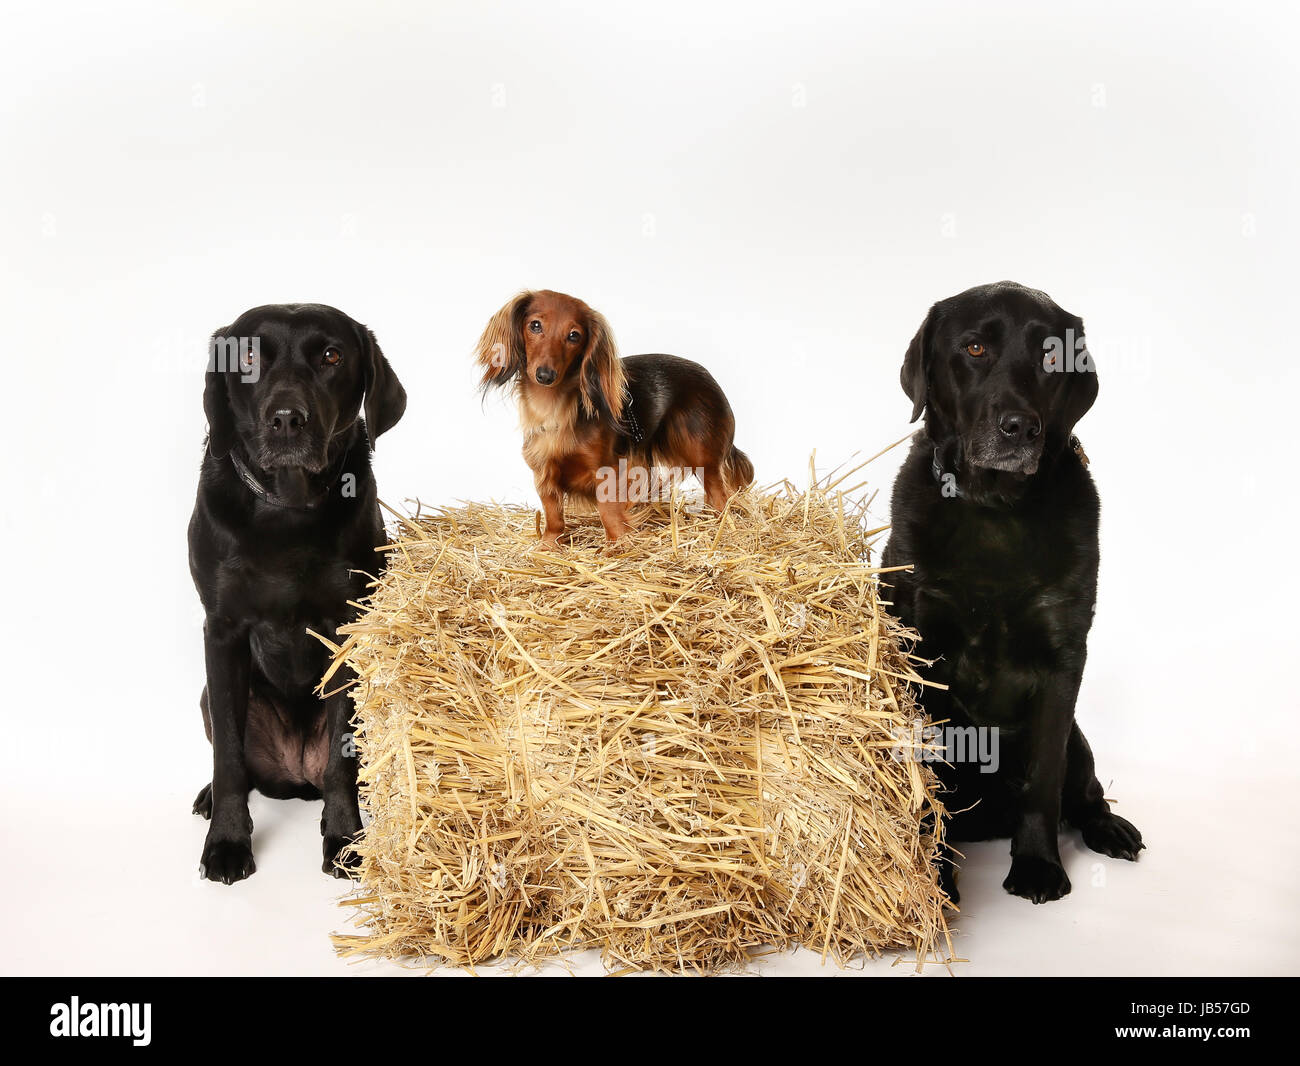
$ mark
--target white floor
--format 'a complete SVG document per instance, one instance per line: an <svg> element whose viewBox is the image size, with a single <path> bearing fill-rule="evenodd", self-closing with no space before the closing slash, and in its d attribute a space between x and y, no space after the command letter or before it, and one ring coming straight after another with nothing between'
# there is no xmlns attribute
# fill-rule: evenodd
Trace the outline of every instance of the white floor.
<svg viewBox="0 0 1300 1066"><path fill-rule="evenodd" d="M14 864L4 890L10 923L0 966L8 974L97 975L124 974L391 974L414 972L386 962L345 962L334 955L327 933L348 930L347 911L337 906L347 887L319 872L318 803L253 800L257 874L231 888L199 881L195 873L206 824L188 813L192 792L45 796L39 808L6 784L4 850ZM1298 867L1293 839L1279 839L1275 816L1288 802L1286 782L1265 776L1220 774L1214 782L1133 765L1112 776L1111 792L1123 801L1117 809L1140 826L1150 846L1136 865L1093 855L1068 836L1062 850L1075 890L1062 902L1037 907L1005 894L1000 886L1007 862L1005 841L972 846L962 879L963 913L954 922L961 961L950 967L957 975L1294 974L1300 971L1300 927L1291 904ZM804 951L765 958L753 967L760 974L900 976L913 968L890 956L844 972ZM602 973L595 952L571 958L568 969L577 974ZM509 972L500 966L481 969L487 975ZM927 967L925 973L944 975L943 967Z"/></svg>

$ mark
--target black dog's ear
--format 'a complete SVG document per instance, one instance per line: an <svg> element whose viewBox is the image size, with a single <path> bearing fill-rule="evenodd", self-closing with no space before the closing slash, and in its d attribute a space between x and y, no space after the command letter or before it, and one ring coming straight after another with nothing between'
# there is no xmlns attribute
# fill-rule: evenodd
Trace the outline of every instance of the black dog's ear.
<svg viewBox="0 0 1300 1066"><path fill-rule="evenodd" d="M932 307L908 347L900 373L900 379L903 391L913 401L913 409L910 422L915 422L921 415L926 405L928 388L927 383L930 363L929 340L931 321L935 315Z"/></svg>
<svg viewBox="0 0 1300 1066"><path fill-rule="evenodd" d="M1074 371L1064 374L1067 379L1064 390L1066 395L1062 418L1064 434L1067 440L1075 425L1088 411L1096 401L1099 390L1099 385L1095 362L1090 351L1085 346L1086 360L1080 360L1076 355Z"/></svg>
<svg viewBox="0 0 1300 1066"><path fill-rule="evenodd" d="M205 375L204 409L209 428L207 450L215 458L223 458L230 452L235 440L235 426L227 389L227 373L238 371L238 343L232 348L227 338L231 328L227 326L215 331L210 338Z"/></svg>
<svg viewBox="0 0 1300 1066"><path fill-rule="evenodd" d="M368 328L358 324L358 330L361 335L364 363L364 414L370 445L373 451L378 437L396 425L405 412L407 398L405 390L383 353L373 332Z"/></svg>
<svg viewBox="0 0 1300 1066"><path fill-rule="evenodd" d="M484 369L479 389L486 394L487 389L505 385L525 369L527 360L523 337L523 320L534 292L525 289L497 311L489 321L475 349L477 361Z"/></svg>

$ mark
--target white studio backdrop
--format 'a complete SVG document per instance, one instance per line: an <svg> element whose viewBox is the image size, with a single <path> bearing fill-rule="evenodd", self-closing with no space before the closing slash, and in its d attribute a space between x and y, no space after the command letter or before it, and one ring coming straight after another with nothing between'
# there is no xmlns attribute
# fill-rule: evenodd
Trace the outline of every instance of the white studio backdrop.
<svg viewBox="0 0 1300 1066"><path fill-rule="evenodd" d="M821 469L873 454L910 431L897 373L904 349L931 302L977 283L1010 278L1042 289L1085 319L1101 382L1098 404L1078 427L1103 499L1101 592L1079 713L1104 781L1141 826L1144 802L1193 831L1210 813L1274 846L1259 882L1234 883L1232 898L1279 912L1293 902L1295 811L1270 805L1295 791L1293 424L1300 385L1292 321L1297 240L1297 23L1284 5L1246 2L1226 10L1169 3L664 3L653 4L5 4L0 123L0 284L10 416L5 420L5 744L0 761L10 844L74 853L83 839L119 841L123 871L139 852L189 881L202 841L198 828L179 822L211 766L196 703L202 683L201 612L187 572L185 536L205 428L200 396L207 335L255 303L309 300L333 304L372 327L411 397L405 420L377 443L377 477L385 501L534 500L511 406L478 398L471 349L489 315L521 287L551 287L577 295L608 315L624 353L667 350L707 364L728 393L760 481L804 480L812 450ZM1269 967L1295 966L1300 940L1293 917L1270 929ZM1187 858L1186 880L1238 861L1223 838ZM901 447L868 467L883 522ZM32 945L28 968L58 968ZM32 834L49 814L58 839Z"/></svg>

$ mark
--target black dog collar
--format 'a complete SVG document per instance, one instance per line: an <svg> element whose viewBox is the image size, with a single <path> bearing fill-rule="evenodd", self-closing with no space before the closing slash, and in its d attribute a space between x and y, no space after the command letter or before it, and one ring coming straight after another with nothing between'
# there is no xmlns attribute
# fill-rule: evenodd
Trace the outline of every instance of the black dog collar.
<svg viewBox="0 0 1300 1066"><path fill-rule="evenodd" d="M635 444L643 443L644 433L635 414L632 395L628 393L623 412L623 419L629 430L629 435Z"/></svg>
<svg viewBox="0 0 1300 1066"><path fill-rule="evenodd" d="M940 450L937 444L932 451L932 473L935 480L942 488L952 485L952 495L960 498L962 494L955 475L945 473L940 458Z"/></svg>
<svg viewBox="0 0 1300 1066"><path fill-rule="evenodd" d="M242 460L233 449L229 455L236 472L249 490L262 501L272 506L294 510L309 510L317 508L327 499L334 484L338 481L347 452L346 448L339 458L332 473L327 479L323 489L307 501L302 503L291 502L268 489L248 466Z"/></svg>

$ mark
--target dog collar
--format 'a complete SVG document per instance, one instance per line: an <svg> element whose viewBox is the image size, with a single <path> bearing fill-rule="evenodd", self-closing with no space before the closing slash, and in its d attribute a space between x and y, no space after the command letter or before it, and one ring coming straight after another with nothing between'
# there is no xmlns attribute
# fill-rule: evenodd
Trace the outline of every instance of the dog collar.
<svg viewBox="0 0 1300 1066"><path fill-rule="evenodd" d="M1072 435L1069 442L1069 445L1081 462L1085 469L1090 466L1090 461L1082 445L1077 436Z"/></svg>
<svg viewBox="0 0 1300 1066"><path fill-rule="evenodd" d="M940 449L938 445L933 448L931 468L933 476L936 483L945 488L950 484L952 488L952 494L959 498L963 495L955 475L945 474L940 458Z"/></svg>
<svg viewBox="0 0 1300 1066"><path fill-rule="evenodd" d="M644 433L636 417L632 396L630 391L627 396L623 411L623 419L629 430L629 435L634 443L641 444L644 440Z"/></svg>
<svg viewBox="0 0 1300 1066"><path fill-rule="evenodd" d="M257 476L243 461L233 449L229 454L232 464L241 480L252 493L264 502L272 506L292 510L310 510L319 507L328 497L333 486L340 476L347 453L345 448L336 464L333 471L326 481L325 486L321 491L304 503L291 502L268 489Z"/></svg>

